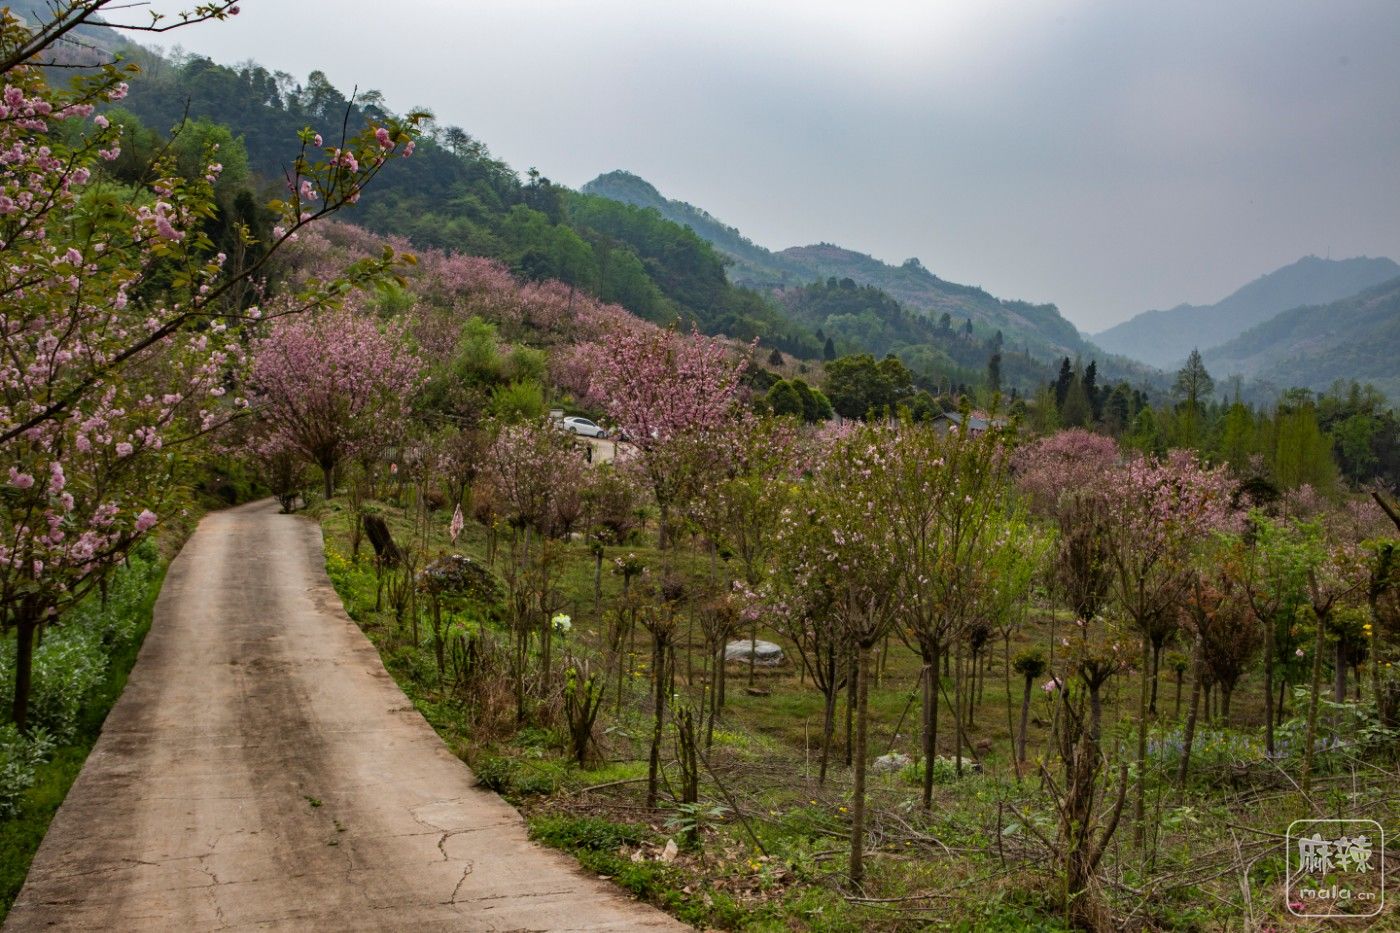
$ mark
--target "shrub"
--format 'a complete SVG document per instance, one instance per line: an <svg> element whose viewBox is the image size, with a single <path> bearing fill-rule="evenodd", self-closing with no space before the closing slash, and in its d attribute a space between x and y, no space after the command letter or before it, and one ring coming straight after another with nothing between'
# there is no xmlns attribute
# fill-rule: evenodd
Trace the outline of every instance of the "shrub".
<svg viewBox="0 0 1400 933"><path fill-rule="evenodd" d="M51 737L42 727L34 729L28 737L21 734L15 725L8 724L0 728L0 819L7 819L16 815L24 794L34 783L38 766L45 761L55 745Z"/></svg>
<svg viewBox="0 0 1400 933"><path fill-rule="evenodd" d="M545 816L531 822L531 834L533 838L552 847L568 850L583 850L603 852L615 852L623 846L638 845L644 837L641 827L618 823L595 817Z"/></svg>

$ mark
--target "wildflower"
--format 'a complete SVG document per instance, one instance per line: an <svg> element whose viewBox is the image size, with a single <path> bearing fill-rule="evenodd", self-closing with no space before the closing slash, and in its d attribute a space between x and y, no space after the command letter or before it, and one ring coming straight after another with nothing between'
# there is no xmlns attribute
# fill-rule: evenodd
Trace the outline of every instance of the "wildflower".
<svg viewBox="0 0 1400 933"><path fill-rule="evenodd" d="M1295 656L1300 658L1304 657L1305 653L1303 649L1300 647L1295 650Z"/></svg>
<svg viewBox="0 0 1400 933"><path fill-rule="evenodd" d="M561 612L556 614L551 620L551 624L555 631L561 634L567 634L571 629L572 625L572 621L570 616Z"/></svg>

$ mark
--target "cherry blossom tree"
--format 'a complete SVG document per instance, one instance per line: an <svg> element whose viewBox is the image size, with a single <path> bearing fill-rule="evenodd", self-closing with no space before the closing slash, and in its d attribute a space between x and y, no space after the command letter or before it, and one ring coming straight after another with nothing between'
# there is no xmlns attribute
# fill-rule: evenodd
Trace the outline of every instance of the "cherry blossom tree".
<svg viewBox="0 0 1400 933"><path fill-rule="evenodd" d="M1141 843L1145 820L1146 736L1150 697L1154 695L1160 648L1177 624L1179 606L1189 585L1193 547L1217 531L1238 530L1243 518L1231 508L1231 485L1223 468L1205 469L1189 451L1173 450L1164 461L1146 457L1127 462L1117 479L1114 494L1106 497L1110 593L1115 605L1141 636L1141 686L1138 716L1138 786L1135 801L1135 835Z"/></svg>
<svg viewBox="0 0 1400 933"><path fill-rule="evenodd" d="M725 342L693 332L687 336L645 325L617 329L592 349L589 391L635 446L660 513L659 542L666 547L671 513L689 477L694 453L705 446L704 435L725 430L735 409L745 360L736 357Z"/></svg>
<svg viewBox="0 0 1400 933"><path fill-rule="evenodd" d="M259 274L271 252L311 222L353 200L390 154L411 144L412 121L381 126L325 150L309 130L288 179L292 197L276 206L283 219L274 241L258 261L238 268L216 251L200 227L216 211L213 187L221 171L216 149L205 152L205 173L185 178L168 156L151 165L149 186L124 198L96 182L103 166L120 155L121 129L95 109L125 97L128 68L112 64L80 72L67 91L50 89L38 64L45 49L106 5L100 1L55 4L48 19L32 30L6 12L0 20L0 152L0 327L7 355L0 369L0 607L5 627L17 630L17 677L12 716L22 729L26 721L32 651L35 634L95 586L138 539L154 527L176 490L174 452L237 414L244 403L227 392L243 361L239 332L262 318L261 310L241 304L242 285ZM382 255L357 265L343 277L310 286L284 306L289 311L336 301L349 282L373 279L391 263ZM192 18L218 18L233 9L217 2L197 8Z"/></svg>
<svg viewBox="0 0 1400 933"><path fill-rule="evenodd" d="M901 575L897 630L923 660L923 748L926 764L923 789L924 808L932 805L932 763L936 755L939 708L939 663L974 619L985 618L997 583L984 573L998 544L997 528L1007 502L1007 452L1001 432L994 430L979 433L951 430L944 436L924 425L902 424L890 439L890 467L882 474L888 482L881 492L893 526L892 544L907 572ZM961 666L959 662L954 683L956 754L961 768L963 734Z"/></svg>
<svg viewBox="0 0 1400 933"><path fill-rule="evenodd" d="M350 309L277 321L268 336L255 343L251 383L259 416L267 422L273 442L295 451L322 470L326 498L334 496L336 467L345 459L381 447L401 431L405 404L421 380L421 363L408 347L401 327L393 324L380 327L373 318Z"/></svg>
<svg viewBox="0 0 1400 933"><path fill-rule="evenodd" d="M507 592L507 608L515 642L513 663L518 721L526 719L526 671L533 635L539 633L546 684L551 676L552 615L562 606L554 575L561 555L553 539L560 527L560 506L575 499L583 482L584 463L579 449L562 432L545 423L523 423L502 428L488 452L481 479L512 530L509 556L503 574Z"/></svg>
<svg viewBox="0 0 1400 933"><path fill-rule="evenodd" d="M868 700L872 650L894 623L900 599L900 581L907 568L896 545L897 533L887 493L891 479L899 428L882 425L865 427L838 446L808 481L803 500L785 515L782 532L798 588L821 596L825 619L836 628L832 636L855 652L855 723L854 776L849 871L852 882L859 884L864 876L865 789L868 743Z"/></svg>
<svg viewBox="0 0 1400 933"><path fill-rule="evenodd" d="M1112 438L1079 428L1072 428L1039 439L1020 449L1015 455L1013 469L1017 485L1027 496L1034 512L1043 515L1055 515L1062 497L1068 494L1078 494L1099 490L1118 467L1121 457L1117 444Z"/></svg>

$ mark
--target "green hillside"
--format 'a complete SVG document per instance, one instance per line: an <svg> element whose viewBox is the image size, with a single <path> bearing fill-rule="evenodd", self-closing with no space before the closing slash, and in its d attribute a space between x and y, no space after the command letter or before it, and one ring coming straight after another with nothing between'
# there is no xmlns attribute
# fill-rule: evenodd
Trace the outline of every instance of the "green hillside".
<svg viewBox="0 0 1400 933"><path fill-rule="evenodd" d="M1093 336L1096 343L1106 349L1168 370L1180 366L1192 349L1205 349L1219 346L1288 309L1333 302L1400 275L1400 266L1390 259L1361 257L1343 260L1331 260L1308 256L1251 282L1215 304L1203 306L1180 305L1172 309L1148 311Z"/></svg>
<svg viewBox="0 0 1400 933"><path fill-rule="evenodd" d="M830 279L851 279L856 285L876 287L912 310L938 320L945 312L958 325L970 320L978 337L988 340L1000 331L1007 350L1025 353L1045 363L1056 364L1065 356L1100 359L1106 371L1125 378L1150 379L1153 373L1126 360L1110 360L1061 315L1054 305L1001 300L978 287L956 284L936 276L914 258L896 267L859 252L824 243L774 252L756 244L700 208L681 201L666 199L654 186L630 172L616 171L602 175L583 186L582 191L653 210L670 220L690 228L730 259L729 278L737 284L764 289L787 288Z"/></svg>
<svg viewBox="0 0 1400 933"><path fill-rule="evenodd" d="M1321 391L1338 380L1369 382L1392 399L1400 396L1400 278L1395 278L1354 296L1323 305L1299 307L1280 314L1203 355L1208 368L1219 377L1236 375L1269 381L1282 387L1301 386Z"/></svg>

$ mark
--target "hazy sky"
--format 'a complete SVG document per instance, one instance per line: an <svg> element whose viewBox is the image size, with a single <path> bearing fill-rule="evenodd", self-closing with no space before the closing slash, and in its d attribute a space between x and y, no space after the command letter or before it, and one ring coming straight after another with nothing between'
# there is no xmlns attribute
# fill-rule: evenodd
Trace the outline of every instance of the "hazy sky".
<svg viewBox="0 0 1400 933"><path fill-rule="evenodd" d="M165 39L228 64L250 58L300 77L319 67L341 88L380 89L394 110L427 105L443 123L460 125L519 171L531 166L574 188L616 167L636 172L669 196L695 203L772 249L827 240L897 263L914 255L938 275L1010 298L1055 302L1079 327L1093 332L1146 308L1215 301L1246 281L1307 254L1400 256L1400 3L1395 0L1115 0L958 0L819 2L432 0L245 0L236 20L185 29ZM190 5L157 0L157 10Z"/></svg>

